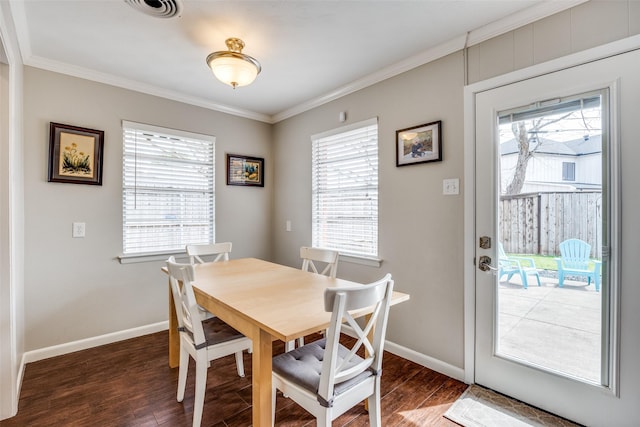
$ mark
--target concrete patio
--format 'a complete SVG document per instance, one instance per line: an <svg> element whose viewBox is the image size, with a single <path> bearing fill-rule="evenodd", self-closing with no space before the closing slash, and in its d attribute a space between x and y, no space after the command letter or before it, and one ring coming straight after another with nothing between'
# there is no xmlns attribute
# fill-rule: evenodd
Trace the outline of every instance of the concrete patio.
<svg viewBox="0 0 640 427"><path fill-rule="evenodd" d="M587 281L565 280L563 288L558 287L558 281L553 273L548 271L541 275L541 286L537 285L535 277L529 276L527 289L523 288L516 274L509 282L503 281L499 284L499 353L505 357L521 359L531 364L600 384L601 336L601 292L596 292L593 283L587 287Z"/></svg>

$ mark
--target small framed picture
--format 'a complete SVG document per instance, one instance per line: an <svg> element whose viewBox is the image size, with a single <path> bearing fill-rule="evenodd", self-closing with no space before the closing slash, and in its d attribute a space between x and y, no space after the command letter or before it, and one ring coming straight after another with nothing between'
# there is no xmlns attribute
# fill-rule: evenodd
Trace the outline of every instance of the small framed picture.
<svg viewBox="0 0 640 427"><path fill-rule="evenodd" d="M244 155L227 154L227 185L254 186L264 187L264 159L262 158L243 156Z"/></svg>
<svg viewBox="0 0 640 427"><path fill-rule="evenodd" d="M440 161L442 160L442 145L441 120L429 123L420 125L396 131L396 166L403 166L421 163Z"/></svg>
<svg viewBox="0 0 640 427"><path fill-rule="evenodd" d="M95 185L102 185L103 148L104 144L104 131L50 122L50 129L48 182L56 182Z"/></svg>

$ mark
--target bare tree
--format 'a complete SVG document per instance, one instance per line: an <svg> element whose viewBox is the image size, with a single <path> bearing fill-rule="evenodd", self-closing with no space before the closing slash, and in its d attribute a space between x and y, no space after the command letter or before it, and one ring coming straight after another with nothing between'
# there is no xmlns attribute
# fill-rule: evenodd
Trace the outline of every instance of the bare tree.
<svg viewBox="0 0 640 427"><path fill-rule="evenodd" d="M513 178L506 188L506 195L511 195L520 194L524 184L526 176L526 172L529 161L538 150L543 146L544 142L539 136L540 131L547 126L565 119L571 115L570 113L558 118L550 119L543 117L535 119L529 121L530 125L530 129L527 128L527 121L523 120L511 123L511 129L518 146L518 157Z"/></svg>

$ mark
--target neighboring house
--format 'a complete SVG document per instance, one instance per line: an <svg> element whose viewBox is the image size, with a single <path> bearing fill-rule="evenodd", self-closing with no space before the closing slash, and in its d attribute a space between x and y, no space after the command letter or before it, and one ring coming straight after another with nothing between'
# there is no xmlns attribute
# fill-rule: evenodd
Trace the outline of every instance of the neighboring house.
<svg viewBox="0 0 640 427"><path fill-rule="evenodd" d="M533 142L534 152L528 164L525 181L521 193L544 192L568 192L601 190L602 174L602 142L601 135L591 135L583 138L567 141L557 141L541 138L538 147ZM501 166L503 173L501 179L502 193L506 188L513 176L518 158L518 147L515 138L500 144Z"/></svg>

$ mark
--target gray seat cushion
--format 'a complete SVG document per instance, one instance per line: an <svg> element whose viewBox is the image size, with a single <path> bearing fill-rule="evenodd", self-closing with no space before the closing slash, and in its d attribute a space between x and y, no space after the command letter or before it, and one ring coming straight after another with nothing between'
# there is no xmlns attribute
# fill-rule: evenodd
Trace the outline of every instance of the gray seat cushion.
<svg viewBox="0 0 640 427"><path fill-rule="evenodd" d="M208 345L216 344L245 337L241 333L236 330L218 318L217 317L213 317L202 322L205 335Z"/></svg>
<svg viewBox="0 0 640 427"><path fill-rule="evenodd" d="M205 343L194 343L196 349L200 349L209 346L237 339L245 337L242 334L221 320L217 316L203 321L202 324L205 337ZM186 328L178 328L179 331L187 333L192 340L194 339L192 331L191 331Z"/></svg>
<svg viewBox="0 0 640 427"><path fill-rule="evenodd" d="M326 339L321 339L285 353L281 354L273 358L272 367L273 371L284 378L317 395L319 386L322 366L326 344ZM328 401L326 401L318 395L318 401L322 406L331 407L333 402L333 397L337 397L342 393L366 379L374 375L372 369L368 369L357 376L334 386L334 396ZM350 350L339 344L338 357L340 361L344 359ZM364 360L356 355L348 364L347 369L352 366Z"/></svg>

